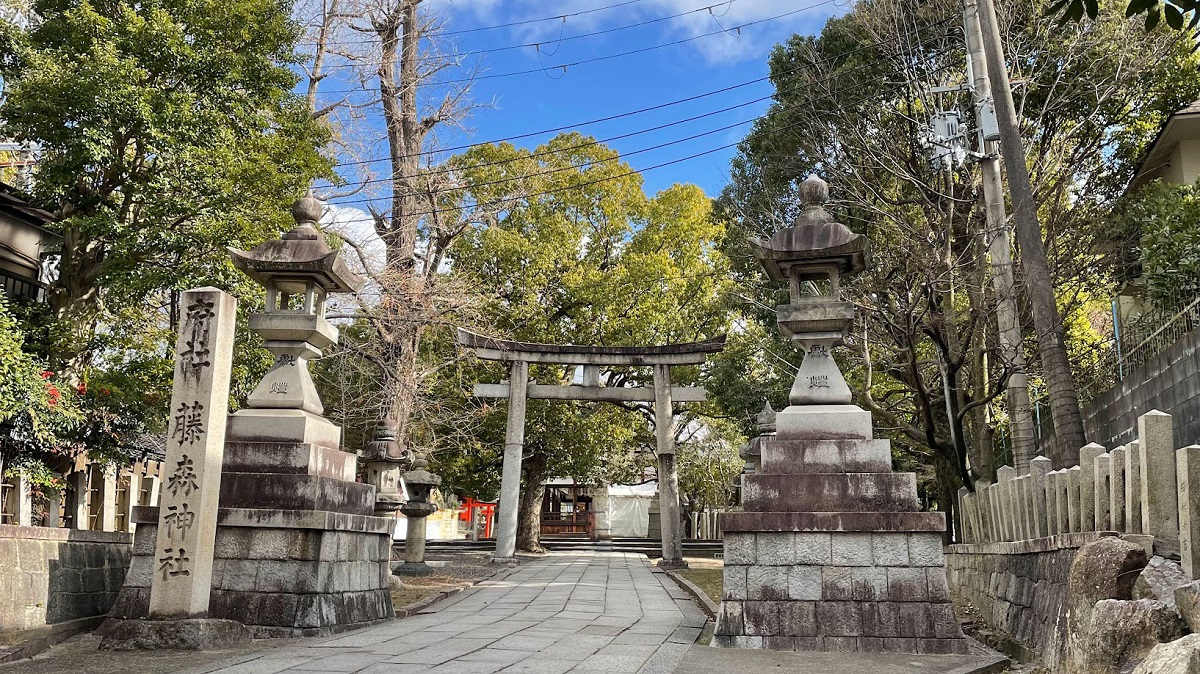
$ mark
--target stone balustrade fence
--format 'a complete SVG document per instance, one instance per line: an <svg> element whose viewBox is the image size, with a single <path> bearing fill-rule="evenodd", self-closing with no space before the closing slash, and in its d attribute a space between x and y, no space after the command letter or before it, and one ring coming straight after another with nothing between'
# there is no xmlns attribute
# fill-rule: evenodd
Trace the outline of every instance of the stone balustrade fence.
<svg viewBox="0 0 1200 674"><path fill-rule="evenodd" d="M1085 532L1111 532L1152 536L1155 553L1167 556L1179 556L1184 570L1195 580L1200 574L1200 445L1175 448L1172 416L1156 410L1139 416L1137 440L1111 450L1094 443L1080 449L1078 465L1053 471L1050 459L1041 456L1031 460L1029 470L1022 475L1008 465L997 470L997 482L977 481L974 492L964 489L959 490L959 541L969 544L1015 542Z"/></svg>

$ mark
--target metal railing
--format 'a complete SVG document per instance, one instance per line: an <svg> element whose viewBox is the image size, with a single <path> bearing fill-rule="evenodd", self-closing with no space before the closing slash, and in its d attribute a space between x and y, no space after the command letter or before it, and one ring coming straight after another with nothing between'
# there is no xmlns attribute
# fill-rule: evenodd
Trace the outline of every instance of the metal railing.
<svg viewBox="0 0 1200 674"><path fill-rule="evenodd" d="M12 298L20 298L38 302L45 302L47 298L47 285L24 277L17 276L8 270L0 269L0 283L5 294Z"/></svg>
<svg viewBox="0 0 1200 674"><path fill-rule="evenodd" d="M1194 297L1180 308L1151 311L1126 324L1117 326L1118 364L1118 377L1122 379L1129 370L1144 364L1179 340L1183 335L1200 327L1200 297Z"/></svg>

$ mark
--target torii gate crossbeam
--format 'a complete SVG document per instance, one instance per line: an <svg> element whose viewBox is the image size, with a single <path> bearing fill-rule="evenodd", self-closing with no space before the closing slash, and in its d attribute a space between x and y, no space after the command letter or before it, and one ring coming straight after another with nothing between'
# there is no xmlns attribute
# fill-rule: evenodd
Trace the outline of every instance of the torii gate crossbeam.
<svg viewBox="0 0 1200 674"><path fill-rule="evenodd" d="M474 396L509 399L496 546L493 562L508 562L514 559L522 461L526 402L529 398L621 402L641 401L654 403L663 555L661 566L684 567L679 527L680 509L673 423L673 402L701 402L707 399L703 388L671 386L670 366L702 364L712 354L724 350L725 336L688 344L643 347L615 347L539 344L494 339L459 329L457 335L458 344L473 349L480 359L510 363L509 383L474 385ZM652 366L654 374L654 390L643 387L605 387L599 385L599 366ZM558 386L529 383L528 371L530 363L584 366L583 385Z"/></svg>

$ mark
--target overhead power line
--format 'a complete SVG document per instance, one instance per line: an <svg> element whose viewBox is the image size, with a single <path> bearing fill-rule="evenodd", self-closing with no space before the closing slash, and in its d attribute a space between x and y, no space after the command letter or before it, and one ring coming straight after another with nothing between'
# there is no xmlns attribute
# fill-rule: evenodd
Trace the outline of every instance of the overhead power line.
<svg viewBox="0 0 1200 674"><path fill-rule="evenodd" d="M584 33L531 42L481 49L475 49L457 52L456 56L466 56L501 52L529 48L540 50L546 47L576 40L599 36L647 26L707 11L711 14L713 9L724 6L728 7L739 0L724 0L724 1L669 15L605 29ZM378 40L360 40L328 41L323 44L336 46L359 45L375 45ZM362 67L358 64L348 63L328 65L324 68ZM316 46L316 43L302 42L302 44ZM542 52L552 56L554 53ZM444 36L450 33L439 33ZM565 15L562 19L565 25Z"/></svg>
<svg viewBox="0 0 1200 674"><path fill-rule="evenodd" d="M475 209L556 194L599 184L689 161L735 147L744 141L736 141L685 156L638 169L634 169L584 182L530 194L444 208L409 213L407 217L421 217L471 209ZM814 119L804 119L792 123L765 129L772 131L788 131L801 125L811 123ZM373 200L368 198L334 202L329 205L344 207L349 204L368 203ZM357 222L371 222L374 218L355 218L348 220L340 220L338 224L347 224ZM814 118L821 119L836 114L841 114L841 110L833 110L823 113L818 113ZM869 100L873 95L869 93L851 104L855 105ZM927 72L932 74L946 70L952 66L948 64ZM912 83L907 81L888 91L893 93ZM509 182L538 175L538 173L509 180ZM468 190L476 185L465 185L457 189Z"/></svg>
<svg viewBox="0 0 1200 674"><path fill-rule="evenodd" d="M578 129L582 127L613 121L660 110L728 92L770 80L772 76L768 75L706 92L634 110L524 133L432 150L423 150L419 152L399 155L398 158L406 158L456 152L484 145L496 144ZM895 41L898 37L894 36L872 42L835 54L822 58L818 63L827 63ZM391 156L371 159L343 161L336 163L338 167L381 163L391 161ZM751 104L774 96L770 95L712 113L714 114ZM791 74L801 70L806 66L797 66L793 68L780 70L777 74ZM701 117L697 116L676 122L681 124ZM950 22L946 20L932 25L933 28ZM647 130L656 130L663 127L653 127ZM613 137L607 140L617 140L622 137ZM926 45L928 41L920 44ZM609 142L605 140L597 142Z"/></svg>
<svg viewBox="0 0 1200 674"><path fill-rule="evenodd" d="M451 35L472 33L549 21L560 20L609 10L638 3L642 0L626 0L618 3L570 13L493 25L480 27L443 32L442 35Z"/></svg>
<svg viewBox="0 0 1200 674"><path fill-rule="evenodd" d="M688 43L710 37L735 31L740 33L741 29L769 22L814 9L821 6L835 3L840 0L822 0L819 2L766 18L748 22L729 28L636 49L584 59L567 63L556 64L530 69L444 80L436 83L442 85L468 83L484 80L534 74L543 74L549 71L561 70L565 75L569 68L631 56ZM336 93L354 93L362 91L360 88L349 90L329 90L321 93L325 94Z"/></svg>
<svg viewBox="0 0 1200 674"><path fill-rule="evenodd" d="M588 141L550 150L472 165L470 169L500 165L563 153L631 137L709 117L773 98L777 93L683 119L602 139ZM623 158L687 142L733 129L762 119L766 115L759 115L747 120L743 120L674 140L665 142L624 153ZM399 174L392 176L343 183L340 187L381 183L408 178L449 173L452 169L441 167L435 170L415 175ZM814 81L804 82L798 85L807 88L848 76L868 68L868 64L837 73L833 76ZM580 168L610 160L606 159L598 162L588 162L579 166L562 167L530 175L546 175ZM528 176L511 178L471 185L477 187L521 179ZM450 192L461 188L452 187L436 190L432 193ZM942 56L950 50L946 50L934 56Z"/></svg>

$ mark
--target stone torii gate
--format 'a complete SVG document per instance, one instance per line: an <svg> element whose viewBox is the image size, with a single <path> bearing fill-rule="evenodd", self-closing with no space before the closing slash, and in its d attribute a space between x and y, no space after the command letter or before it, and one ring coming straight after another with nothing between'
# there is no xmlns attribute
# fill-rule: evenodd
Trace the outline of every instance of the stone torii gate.
<svg viewBox="0 0 1200 674"><path fill-rule="evenodd" d="M653 402L655 415L663 556L661 567L684 567L679 526L680 510L673 424L673 402L705 402L707 394L703 388L671 386L669 368L673 365L695 365L704 363L709 355L724 350L725 337L687 344L641 347L614 347L542 344L493 339L459 328L457 335L458 344L474 350L479 359L511 363L509 383L474 385L474 396L484 398L509 398L509 404L494 562L505 562L514 560L521 476L526 400L537 399L623 402ZM599 384L601 366L652 366L654 375L654 387L606 387ZM582 385L543 385L529 382L529 364L575 365L583 367Z"/></svg>

